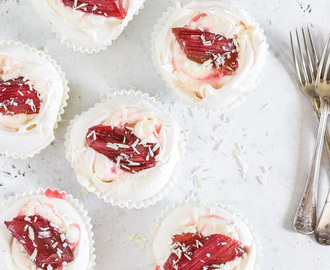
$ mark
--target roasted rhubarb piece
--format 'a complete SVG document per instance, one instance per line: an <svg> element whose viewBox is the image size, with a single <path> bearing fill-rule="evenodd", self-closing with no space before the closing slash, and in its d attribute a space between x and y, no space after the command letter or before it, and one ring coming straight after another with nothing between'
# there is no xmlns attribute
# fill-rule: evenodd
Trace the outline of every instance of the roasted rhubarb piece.
<svg viewBox="0 0 330 270"><path fill-rule="evenodd" d="M241 257L247 253L247 249L237 240L221 234L215 234L208 236L203 236L199 233L185 233L178 235L174 235L172 238L172 248L173 252L169 257L163 266L164 270L176 270L174 269L188 270L216 269L221 265L231 261L237 257Z"/></svg>
<svg viewBox="0 0 330 270"><path fill-rule="evenodd" d="M159 144L149 143L143 144L139 138L132 133L132 128L128 126L119 127L115 127L100 125L99 125L89 128L86 138L88 146L107 157L114 162L123 170L131 173L138 172L142 170L154 167L156 165L156 161L155 157L158 153L159 149Z"/></svg>
<svg viewBox="0 0 330 270"><path fill-rule="evenodd" d="M228 75L235 73L238 67L238 49L234 40L230 38L229 39L221 35L197 29L195 30L183 27L181 28L172 28L172 32L176 37L177 42L178 42L186 55L188 59L201 64L209 60L213 63L213 67L226 71Z"/></svg>
<svg viewBox="0 0 330 270"><path fill-rule="evenodd" d="M46 270L52 269L57 270L61 270L64 265L73 261L74 257L68 242L62 234L56 229L54 225L46 219L38 215L31 216L19 216L8 222L5 222L5 226L20 243L24 248L30 257L31 261L35 262L36 266Z"/></svg>
<svg viewBox="0 0 330 270"><path fill-rule="evenodd" d="M0 81L0 114L6 115L25 114L35 114L39 113L41 102L38 93L32 86L31 81L25 80L21 77L5 81Z"/></svg>
<svg viewBox="0 0 330 270"><path fill-rule="evenodd" d="M112 17L120 19L124 19L126 17L127 13L123 5L123 0L68 0L63 0L63 3L67 6L71 7L74 9L88 13L91 13L95 15L101 15L107 17Z"/></svg>

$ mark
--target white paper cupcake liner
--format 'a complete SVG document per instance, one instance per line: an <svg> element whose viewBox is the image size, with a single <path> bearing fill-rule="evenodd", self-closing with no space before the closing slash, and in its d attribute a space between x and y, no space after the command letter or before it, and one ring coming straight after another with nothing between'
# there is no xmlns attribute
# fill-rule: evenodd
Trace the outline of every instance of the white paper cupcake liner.
<svg viewBox="0 0 330 270"><path fill-rule="evenodd" d="M92 231L93 227L91 223L91 219L88 215L88 214L87 210L84 210L84 208L82 204L80 204L78 200L73 198L74 197L70 194L66 194L65 192L66 196L66 201L71 204L71 205L79 214L83 223L84 223L88 235L89 245L89 254L90 258L89 259L88 270L93 270L96 264L95 260L96 258L93 238L94 234ZM40 189L22 193L10 197L5 201L2 202L0 212L2 211L6 211L7 207L8 207L13 204L17 201L23 198L28 196L32 196L45 195L45 191L47 188L46 189L40 188ZM59 190L57 189L50 189L53 191Z"/></svg>
<svg viewBox="0 0 330 270"><path fill-rule="evenodd" d="M60 31L55 26L47 15L47 14L43 13L38 9L35 7L36 10L41 17L48 25L51 29L52 32L55 33L57 39L59 39L62 44L66 46L68 47L66 48L72 49L77 52L90 54L99 52L106 49L109 46L120 36L128 24L129 22L133 20L134 16L138 15L140 11L144 8L144 3L148 0L143 0L143 3L135 13L127 20L123 21L121 31L116 38L110 40L105 44L98 47L86 47L75 44L64 38L63 37Z"/></svg>
<svg viewBox="0 0 330 270"><path fill-rule="evenodd" d="M249 229L253 237L254 241L256 245L256 257L255 264L253 270L260 270L261 266L262 248L261 244L260 239L250 223L249 223L247 219L242 216L234 207L218 202L211 200L201 200L192 192L178 202L173 203L172 205L168 205L166 209L161 211L160 215L152 221L152 226L148 241L149 244L147 250L147 256L150 263L150 268L155 269L157 265L154 255L153 250L153 241L157 234L163 220L171 214L176 208L189 202L196 203L203 205L208 205L215 208L224 210L241 220Z"/></svg>
<svg viewBox="0 0 330 270"><path fill-rule="evenodd" d="M192 2L191 0L182 0L180 1L176 0L172 0L172 5L163 13L161 18L158 19L157 23L154 27L153 32L151 36L151 52L154 65L157 71L160 75L162 79L166 83L167 87L171 89L175 92L172 84L166 79L165 75L161 72L160 67L158 63L156 51L155 44L156 39L166 24L175 12L175 7L176 3L185 4ZM264 64L263 70L257 79L255 83L254 88L250 91L241 92L241 95L232 102L226 106L220 107L207 108L202 105L198 103L192 104L184 101L176 94L178 99L182 100L182 101L186 106L191 107L206 113L210 111L216 112L223 113L227 112L238 107L247 100L247 99L252 93L258 89L264 77L265 70L266 64ZM264 38L267 52L266 61L267 61L269 54L268 50L269 46L266 40L266 36L264 35L264 31L260 26L260 24L256 22L255 18L247 14L247 13L236 1L232 0L220 0L221 2L228 3L232 4L239 8L246 16L250 18L254 26ZM194 2L212 2L212 0L194 0ZM221 91L221 88L217 90L217 91Z"/></svg>
<svg viewBox="0 0 330 270"><path fill-rule="evenodd" d="M97 195L100 199L103 199L106 203L110 203L114 206L118 206L121 208L136 209L145 208L149 206L154 205L158 202L162 200L164 196L166 196L173 187L178 180L182 169L182 161L185 155L186 149L185 149L187 137L181 131L180 133L179 142L178 149L179 147L180 159L176 165L172 174L172 175L165 185L155 194L150 197L143 200L134 201L132 200L120 200L114 199L106 195L101 192L93 185L89 182L82 183L77 177L78 182L84 186L88 191L93 193ZM149 102L153 105L159 110L163 112L167 112L169 114L162 104L153 97L150 97L147 93L143 93L139 91L129 90L121 90L123 91L118 91L111 94L105 99L101 101L101 103L110 99L123 96L131 96L143 98ZM65 136L65 147L66 157L75 171L78 176L80 174L75 168L71 162L70 153L70 141L69 143L70 132L73 124L77 118L82 116L89 111L87 110L80 115L76 115L73 120L70 121L70 125L68 126L66 135ZM93 106L95 107L100 103L98 103Z"/></svg>
<svg viewBox="0 0 330 270"><path fill-rule="evenodd" d="M63 91L63 95L58 113L56 122L53 128L55 130L58 126L58 122L61 121L61 116L64 112L64 109L67 105L67 101L69 97L69 91L68 82L65 74L55 60L51 58L51 56L42 51L36 49L36 48L25 45L20 42L2 40L0 43L0 48L3 46L15 46L34 53L39 57L43 58L51 64L60 76L62 83ZM12 157L16 159L24 159L33 157L36 153L37 155L51 143L50 141L49 144L39 149L34 152L28 154L24 154L16 152L11 152L6 149L0 149L0 154L3 154L9 157Z"/></svg>

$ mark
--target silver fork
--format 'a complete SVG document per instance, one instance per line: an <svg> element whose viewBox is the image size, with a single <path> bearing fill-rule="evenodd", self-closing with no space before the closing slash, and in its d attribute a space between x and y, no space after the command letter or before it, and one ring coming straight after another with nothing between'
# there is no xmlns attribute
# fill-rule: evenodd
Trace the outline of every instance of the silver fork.
<svg viewBox="0 0 330 270"><path fill-rule="evenodd" d="M305 55L303 55L299 35L296 29L296 35L298 51L298 54L295 53L294 44L291 31L290 33L290 37L293 57L296 74L299 86L303 94L307 96L310 100L312 104L313 109L316 113L319 119L320 118L319 109L320 102L319 97L315 89L316 80L318 65L318 59L313 40L309 27L307 27L307 36L303 28L302 31L303 42L305 49ZM299 218L299 224L295 226L296 220L294 226L297 231L304 231L307 225ZM326 147L328 154L329 159L330 157L330 140L328 132L326 130L325 139ZM315 188L313 185L308 187L313 190L310 190L309 193L316 196L315 192ZM308 46L311 50L311 54L308 48ZM298 57L301 64L299 64ZM309 205L304 207L310 207ZM297 218L295 216L295 221ZM307 61L308 67L306 64Z"/></svg>
<svg viewBox="0 0 330 270"><path fill-rule="evenodd" d="M316 113L319 119L320 119L319 107L320 105L319 97L315 89L315 85L318 66L318 59L313 40L309 27L307 27L309 42L312 53L310 53L308 47L305 32L302 28L302 34L306 57L304 58L302 53L298 31L296 30L297 43L301 64L301 68L299 68L298 60L294 49L294 45L292 35L290 31L290 36L292 52L296 74L299 86L302 93L309 98L312 104L313 109ZM326 131L325 138L325 142L328 155L330 160L330 139L327 129ZM305 58L307 58L308 64L308 69L305 63ZM313 57L312 59L311 54Z"/></svg>
<svg viewBox="0 0 330 270"><path fill-rule="evenodd" d="M294 45L291 31L290 34L291 45L294 63L297 79L301 90L310 100L313 106L313 110L317 112L319 107L319 97L315 90L315 82L316 74L318 66L318 59L315 48L311 33L309 27L307 29L310 43L312 51L313 61L312 63L311 54L308 48L305 33L303 28L302 33L304 45L308 63L308 68L307 68L303 54L301 48L299 34L296 28L296 35L301 65L301 69L299 66L297 57L294 49Z"/></svg>
<svg viewBox="0 0 330 270"><path fill-rule="evenodd" d="M322 212L315 230L315 237L318 243L325 245L330 245L330 189L329 189L326 201L323 208Z"/></svg>
<svg viewBox="0 0 330 270"><path fill-rule="evenodd" d="M330 35L324 49L320 65L321 67L318 72L317 77L317 81L316 86L319 93L323 92L324 96L325 96L324 100L328 107L328 113L329 115L330 91L330 78L329 74L330 58L330 54L328 48L330 40ZM330 245L330 188L329 190L325 204L315 231L315 237L317 241L321 244ZM327 53L328 53L327 63L323 66L324 61Z"/></svg>
<svg viewBox="0 0 330 270"><path fill-rule="evenodd" d="M330 87L328 83L328 74L330 62L330 55L329 55L325 64L325 59L330 39L329 37L326 44L321 60L317 74L316 81L316 91L320 99L320 105L319 109L320 115L320 121L313 157L312 164L303 195L297 210L294 221L294 226L297 231L304 234L309 234L314 232L316 224L316 217L317 195L319 173L321 156L327 120L330 110Z"/></svg>

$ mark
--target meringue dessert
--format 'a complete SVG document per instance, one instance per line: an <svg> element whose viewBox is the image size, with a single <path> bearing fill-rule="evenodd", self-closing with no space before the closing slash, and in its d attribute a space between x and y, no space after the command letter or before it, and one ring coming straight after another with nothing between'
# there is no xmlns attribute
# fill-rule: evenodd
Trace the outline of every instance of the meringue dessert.
<svg viewBox="0 0 330 270"><path fill-rule="evenodd" d="M66 138L67 157L76 172L78 180L87 190L94 192L109 202L116 202L123 206L127 206L125 202L131 202L142 201L150 199L166 186L180 158L179 143L179 137L180 131L177 123L170 115L162 111L140 93L131 91L129 95L120 95L102 102L76 118L71 123Z"/></svg>
<svg viewBox="0 0 330 270"><path fill-rule="evenodd" d="M1 251L0 258L1 262L0 269L7 270L74 270L78 269L83 270L90 270L94 264L95 255L93 254L91 226L87 217L86 212L82 211L82 206L77 204L72 198L68 199L66 194L57 190L48 189L12 197L0 210L0 223L2 223L0 234L0 241Z"/></svg>
<svg viewBox="0 0 330 270"><path fill-rule="evenodd" d="M56 65L55 61L41 52L19 43L7 42L0 42L0 152L4 153L10 156L25 158L26 157L31 157L47 146L55 139L54 132L66 102L68 89L66 81L60 67Z"/></svg>
<svg viewBox="0 0 330 270"><path fill-rule="evenodd" d="M240 218L225 209L209 204L201 204L198 202L189 201L183 203L168 211L162 219L155 233L152 249L154 257L155 265L154 269L159 270L168 270L172 269L185 270L219 269L228 270L253 270L255 265L256 253L256 245L250 229Z"/></svg>
<svg viewBox="0 0 330 270"><path fill-rule="evenodd" d="M75 50L91 53L100 51L100 49L105 49L106 45L110 45L113 40L117 39L130 20L137 14L142 7L145 0L59 0L32 0L34 6L45 20L49 23L62 41Z"/></svg>
<svg viewBox="0 0 330 270"><path fill-rule="evenodd" d="M244 11L233 3L221 1L193 1L187 4L175 3L174 7L169 8L157 25L153 34L153 56L163 78L181 99L188 104L207 109L228 108L256 87L256 81L264 69L268 47L263 31Z"/></svg>

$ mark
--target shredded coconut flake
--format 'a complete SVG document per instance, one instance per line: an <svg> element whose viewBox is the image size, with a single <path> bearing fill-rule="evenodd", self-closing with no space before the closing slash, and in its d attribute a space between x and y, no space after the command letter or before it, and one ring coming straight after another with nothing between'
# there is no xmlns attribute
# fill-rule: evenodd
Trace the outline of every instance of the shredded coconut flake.
<svg viewBox="0 0 330 270"><path fill-rule="evenodd" d="M104 240L104 242L108 242L113 238L110 236Z"/></svg>
<svg viewBox="0 0 330 270"><path fill-rule="evenodd" d="M96 135L95 130L91 131L87 136L87 138L91 137L92 135L93 137L94 142L96 139Z"/></svg>
<svg viewBox="0 0 330 270"><path fill-rule="evenodd" d="M147 241L147 237L143 235L138 235L134 234L130 236L129 239L129 240L134 241L141 243L146 243Z"/></svg>
<svg viewBox="0 0 330 270"><path fill-rule="evenodd" d="M135 90L137 87L135 85L127 83L128 86Z"/></svg>
<svg viewBox="0 0 330 270"><path fill-rule="evenodd" d="M28 229L29 235L29 237L33 242L35 238L35 234L33 228L29 226Z"/></svg>
<svg viewBox="0 0 330 270"><path fill-rule="evenodd" d="M196 116L195 115L195 109L191 107L189 107L189 111L192 117Z"/></svg>
<svg viewBox="0 0 330 270"><path fill-rule="evenodd" d="M193 180L194 178L195 187L198 188L203 188L203 183L202 179L198 176L194 176Z"/></svg>
<svg viewBox="0 0 330 270"><path fill-rule="evenodd" d="M87 3L83 3L78 6L74 7L74 9L79 9L83 8L88 5ZM75 4L76 4L76 3L75 2Z"/></svg>
<svg viewBox="0 0 330 270"><path fill-rule="evenodd" d="M88 193L87 189L83 187L81 189L81 193L84 199L87 197Z"/></svg>
<svg viewBox="0 0 330 270"><path fill-rule="evenodd" d="M256 177L260 184L265 185L266 183L266 178L262 176L256 176Z"/></svg>
<svg viewBox="0 0 330 270"><path fill-rule="evenodd" d="M212 195L207 195L201 202L202 205L204 205L210 200L211 196Z"/></svg>
<svg viewBox="0 0 330 270"><path fill-rule="evenodd" d="M234 152L234 155L240 167L241 171L242 179L246 179L247 176L248 166L245 161L241 158L242 154L242 146L236 144L236 148Z"/></svg>
<svg viewBox="0 0 330 270"><path fill-rule="evenodd" d="M36 257L38 252L36 248L31 255L30 257L31 261L35 261Z"/></svg>
<svg viewBox="0 0 330 270"><path fill-rule="evenodd" d="M199 137L203 142L208 143L208 139L205 137L201 135Z"/></svg>

